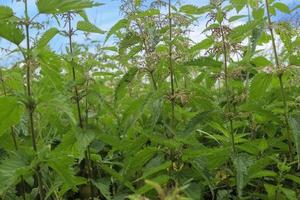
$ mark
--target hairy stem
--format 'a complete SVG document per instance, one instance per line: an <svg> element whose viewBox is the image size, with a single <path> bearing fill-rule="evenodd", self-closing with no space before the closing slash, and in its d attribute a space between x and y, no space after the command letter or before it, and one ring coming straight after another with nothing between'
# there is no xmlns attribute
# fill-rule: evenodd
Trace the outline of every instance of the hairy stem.
<svg viewBox="0 0 300 200"><path fill-rule="evenodd" d="M222 24L220 24L221 33L222 39L222 43L224 62L224 78L226 94L226 104L227 112L230 116L229 117L230 126L231 140L232 145L233 155L236 156L236 152L235 141L233 130L233 123L231 110L230 97L230 91L228 83L228 62L229 58L227 52L226 41L224 32Z"/></svg>
<svg viewBox="0 0 300 200"><path fill-rule="evenodd" d="M82 130L84 128L82 116L81 117L80 99L77 85L76 84L76 76L75 67L73 63L73 44L72 37L74 33L73 30L71 22L72 22L71 14L69 11L67 16L68 20L68 32L69 46L69 50L71 55L72 69L72 76L73 80L75 83L74 89L75 91L75 98L77 109L79 125L79 126ZM88 146L87 151L85 151L85 163L88 169L87 170L88 182L90 187L91 193L91 198L94 199L94 195L93 186L91 180L92 176L93 177L92 173L90 157L90 149Z"/></svg>
<svg viewBox="0 0 300 200"><path fill-rule="evenodd" d="M287 130L287 134L286 137L288 142L290 158L292 159L293 158L292 141L290 135L290 131L288 117L288 110L287 99L284 87L283 80L283 70L279 63L279 59L277 51L272 23L268 0L265 0L266 7L267 13L268 23L269 29L271 36L272 45L275 62L276 69L279 71L278 75L278 79L280 84L280 88L282 99L284 110L284 117L285 125Z"/></svg>
<svg viewBox="0 0 300 200"><path fill-rule="evenodd" d="M29 99L30 103L29 101L27 108L29 117L29 124L28 128L31 135L32 141L32 145L35 152L37 152L37 148L35 131L34 126L34 121L33 117L34 113L34 106L35 106L32 101L31 81L30 62L30 57L29 53L30 49L30 38L29 31L30 21L28 13L28 4L27 0L24 0L25 8L25 20L26 40L26 44L27 54L25 58L26 64L26 77L27 95ZM42 174L41 174L39 165L37 165L36 172L36 174L38 185L40 199L43 200L45 195L44 192L42 180Z"/></svg>
<svg viewBox="0 0 300 200"><path fill-rule="evenodd" d="M171 127L175 126L174 125L175 115L175 97L174 80L174 71L172 59L172 47L173 49L172 40L172 19L171 4L171 0L169 0L168 5L168 9L169 27L169 66L170 78L171 96L172 110Z"/></svg>

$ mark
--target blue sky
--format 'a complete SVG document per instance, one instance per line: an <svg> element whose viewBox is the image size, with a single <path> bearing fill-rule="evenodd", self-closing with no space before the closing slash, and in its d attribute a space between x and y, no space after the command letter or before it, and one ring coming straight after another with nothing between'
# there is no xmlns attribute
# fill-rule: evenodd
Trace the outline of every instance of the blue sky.
<svg viewBox="0 0 300 200"><path fill-rule="evenodd" d="M91 22L93 23L103 30L107 31L122 17L119 8L121 0L94 0L95 2L104 3L105 5L95 8L87 9L87 13ZM0 0L0 5L8 6L12 8L17 16L21 17L23 16L24 4L21 2L16 2L16 0ZM51 43L51 47L55 50L59 52L64 50L67 44L67 40L61 36L56 36ZM9 63L14 63L17 57L12 55L7 56L5 52L0 52L0 66ZM180 0L181 4L194 4L200 6L208 4L209 0ZM29 6L29 13L32 18L37 12L35 4L35 0L28 0ZM76 41L80 43L85 43L85 38L83 33L79 33L75 38ZM0 39L0 47L13 48L9 43L5 41ZM95 34L96 35L92 35L92 38L101 42L104 40L104 36ZM45 21L50 16L42 15L36 18L37 21ZM281 1L289 4L298 2L300 0L283 0ZM53 22L47 28L51 27L57 23L53 20L50 20ZM33 35L37 34L36 30L31 32L32 36ZM179 0L173 0L173 3L177 2ZM192 32L191 37L194 37Z"/></svg>

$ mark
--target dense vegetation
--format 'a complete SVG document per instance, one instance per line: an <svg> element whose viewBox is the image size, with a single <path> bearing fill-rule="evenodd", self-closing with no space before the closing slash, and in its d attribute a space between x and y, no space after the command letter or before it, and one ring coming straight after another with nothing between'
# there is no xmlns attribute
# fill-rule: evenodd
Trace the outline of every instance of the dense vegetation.
<svg viewBox="0 0 300 200"><path fill-rule="evenodd" d="M44 15L53 21L53 27L46 30L43 23L28 15L28 0L24 0L24 17L15 17L12 7L0 6L0 37L10 42L14 49L3 48L2 53L16 54L24 57L20 63L16 61L12 67L2 66L0 73L0 196L2 200L27 199L77 199L136 200L233 199L295 200L300 198L300 89L299 85L300 75L300 36L298 27L286 21L275 21L273 16L283 13L293 15L300 6L290 7L281 2L272 0L211 0L210 5L183 5L172 1L154 0L122 0L120 9L124 17L106 32L91 23L84 10L102 5L88 0L36 0L37 15ZM68 43L63 54L50 48L51 40L60 33ZM89 38L91 34L105 34L105 42L91 39L85 44L76 44L75 36ZM189 36L191 29L204 28L196 34L205 38L196 44Z"/></svg>

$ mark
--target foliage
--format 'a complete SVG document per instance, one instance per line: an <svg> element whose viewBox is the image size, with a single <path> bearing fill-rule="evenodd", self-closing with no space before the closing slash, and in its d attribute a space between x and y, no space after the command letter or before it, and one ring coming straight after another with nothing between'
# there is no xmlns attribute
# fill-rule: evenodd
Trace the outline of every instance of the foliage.
<svg viewBox="0 0 300 200"><path fill-rule="evenodd" d="M24 15L20 17L14 16L13 8L0 6L0 37L13 44L11 53L23 56L22 62L16 62L13 67L1 67L0 77L0 199L105 199L109 200L126 199L136 200L149 199L174 200L231 199L260 199L295 200L300 198L300 156L299 71L300 41L299 30L287 22L272 21L278 13L292 14L297 8L292 9L280 1L232 0L225 2L221 0L213 0L207 5L181 5L159 0L123 0L120 7L123 17L110 30L104 31L90 22L85 10L103 5L90 0L37 0L36 5L39 15L49 15L54 25L46 29L43 23L28 15L28 1L24 0ZM57 35L64 36L67 42L66 51L60 52L51 49L50 45ZM187 34L197 26L204 26L201 36L207 36L197 43ZM84 44L77 43L74 37L75 33L86 40ZM95 40L94 34L102 35L104 42Z"/></svg>

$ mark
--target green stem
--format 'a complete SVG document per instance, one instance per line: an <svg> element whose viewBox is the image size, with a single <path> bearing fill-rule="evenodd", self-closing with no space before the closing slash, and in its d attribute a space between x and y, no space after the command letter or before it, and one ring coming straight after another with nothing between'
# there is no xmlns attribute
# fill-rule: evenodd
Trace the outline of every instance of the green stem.
<svg viewBox="0 0 300 200"><path fill-rule="evenodd" d="M74 91L75 89L75 97L77 109L78 116L79 126L82 130L84 129L83 120L81 115L80 100L78 89L76 83L76 76L75 67L73 63L73 44L72 37L74 33L73 31L71 21L72 23L71 14L69 11L67 16L68 20L68 30L69 48L71 56L72 70L72 77L75 84ZM85 151L85 159L86 163L85 163L88 169L87 173L89 186L90 186L91 194L91 198L94 199L94 195L93 186L91 180L92 176L93 177L92 173L90 157L90 146L89 148L88 146L87 151Z"/></svg>
<svg viewBox="0 0 300 200"><path fill-rule="evenodd" d="M279 72L278 74L278 78L280 85L280 89L283 103L284 111L284 118L285 124L287 131L286 137L288 141L289 151L290 156L291 160L293 158L292 141L290 135L289 123L288 118L288 110L287 99L284 87L283 80L283 70L279 63L279 59L276 46L274 34L272 26L271 16L269 7L269 3L268 0L265 0L266 7L267 13L268 23L269 29L271 36L272 46L275 60L275 64L276 68Z"/></svg>
<svg viewBox="0 0 300 200"><path fill-rule="evenodd" d="M230 129L231 137L231 141L234 158L236 155L237 151L236 151L234 134L233 131L233 123L231 110L230 97L230 92L228 84L228 62L229 58L228 57L226 43L225 36L222 24L220 24L220 27L222 39L222 44L224 60L224 78L226 94L226 102L227 112L229 115Z"/></svg>
<svg viewBox="0 0 300 200"><path fill-rule="evenodd" d="M34 151L37 152L37 148L35 131L34 126L34 121L33 117L34 113L34 106L32 102L31 80L30 63L30 57L29 53L30 49L30 38L29 31L30 21L28 13L28 4L27 0L24 0L25 8L25 20L26 40L26 48L27 52L25 60L26 60L26 77L27 95L29 99L30 102L27 106L29 117L29 124L28 128L31 135L32 141L32 146ZM44 193L42 181L42 176L41 174L39 165L37 165L36 174L38 183L39 193L40 199L43 200L45 195Z"/></svg>
<svg viewBox="0 0 300 200"><path fill-rule="evenodd" d="M171 93L172 111L171 126L173 129L175 117L175 97L174 80L174 69L172 59L172 47L173 49L172 40L172 19L171 4L171 0L169 0L168 5L168 10L169 28L169 63L170 81Z"/></svg>

